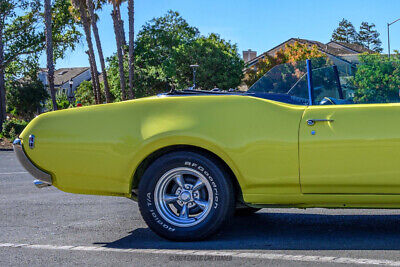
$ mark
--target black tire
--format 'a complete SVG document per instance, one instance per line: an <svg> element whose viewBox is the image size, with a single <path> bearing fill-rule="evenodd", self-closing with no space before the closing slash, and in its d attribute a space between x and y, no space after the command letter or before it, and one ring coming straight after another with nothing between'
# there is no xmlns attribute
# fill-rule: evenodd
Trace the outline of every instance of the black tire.
<svg viewBox="0 0 400 267"><path fill-rule="evenodd" d="M233 215L235 207L235 200L233 187L228 173L212 158L198 153L186 151L179 151L166 154L157 159L147 168L142 177L139 184L138 201L140 211L143 218L147 224L155 233L164 238L176 241L192 241L204 239L216 233L229 219ZM172 207L169 211L175 208L168 202L159 203L161 198L157 198L160 186L166 178L169 173L183 169L190 172L200 173L203 180L207 187L204 185L202 190L206 190L207 198L209 205L199 212L206 210L205 216L194 222L198 224L183 227L175 224L167 214L159 207L166 203L167 207ZM179 195L180 203L174 202L172 205L181 205L176 208L178 214L178 208L182 208L177 216L179 217L183 209L182 206L183 193L173 195L175 196ZM184 174L186 187L186 180L191 179L190 174ZM170 178L171 183L176 183L176 178ZM196 193L190 192L192 199ZM190 209L186 209L188 214L191 216ZM169 184L163 188L172 188ZM212 193L208 194L210 187ZM197 207L191 207L192 211ZM189 220L194 219L189 216ZM194 204L194 202L190 202L189 204Z"/></svg>
<svg viewBox="0 0 400 267"><path fill-rule="evenodd" d="M238 216L248 216L252 215L262 209L260 208L245 207L243 208L238 208L235 210L235 214L233 215Z"/></svg>

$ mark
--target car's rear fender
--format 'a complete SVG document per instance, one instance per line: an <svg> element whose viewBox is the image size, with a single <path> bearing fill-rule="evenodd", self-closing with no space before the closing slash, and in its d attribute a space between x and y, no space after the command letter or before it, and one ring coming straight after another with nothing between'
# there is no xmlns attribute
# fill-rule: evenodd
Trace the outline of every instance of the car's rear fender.
<svg viewBox="0 0 400 267"><path fill-rule="evenodd" d="M132 172L129 191L135 193L143 173L152 162L159 157L167 153L175 151L191 151L211 157L223 167L231 174L231 178L237 192L241 194L241 186L244 182L241 173L232 159L215 143L205 139L197 137L181 136L171 136L158 139L148 144L135 156L133 172Z"/></svg>

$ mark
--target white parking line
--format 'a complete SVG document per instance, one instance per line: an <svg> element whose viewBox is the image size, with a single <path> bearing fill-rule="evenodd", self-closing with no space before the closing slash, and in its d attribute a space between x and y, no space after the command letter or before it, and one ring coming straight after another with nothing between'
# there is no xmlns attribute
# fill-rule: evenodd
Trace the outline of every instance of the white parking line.
<svg viewBox="0 0 400 267"><path fill-rule="evenodd" d="M0 173L0 175L6 175L21 174L28 174L28 172L10 172L8 173Z"/></svg>
<svg viewBox="0 0 400 267"><path fill-rule="evenodd" d="M400 261L383 260L375 259L349 258L342 257L320 256L298 255L279 254L271 253L232 252L228 251L202 250L183 250L161 249L126 249L90 246L62 246L50 245L28 244L0 243L0 250L2 247L11 248L28 248L33 249L56 250L79 251L115 252L124 253L147 254L162 254L174 256L182 256L181 260L185 260L196 259L196 257L224 257L235 258L258 259L281 260L287 261L306 262L328 263L343 264L373 265L396 266L400 266Z"/></svg>

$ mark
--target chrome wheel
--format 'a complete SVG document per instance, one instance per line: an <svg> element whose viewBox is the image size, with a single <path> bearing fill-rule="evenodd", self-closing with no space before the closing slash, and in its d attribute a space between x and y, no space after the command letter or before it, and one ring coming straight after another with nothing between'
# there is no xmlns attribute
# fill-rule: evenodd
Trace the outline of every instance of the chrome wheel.
<svg viewBox="0 0 400 267"><path fill-rule="evenodd" d="M198 224L206 218L212 206L213 198L213 193L211 185L203 174L193 169L182 167L181 167L170 170L161 177L156 185L154 193L154 197L156 208L160 215L167 221L173 225L180 227L190 227Z"/></svg>

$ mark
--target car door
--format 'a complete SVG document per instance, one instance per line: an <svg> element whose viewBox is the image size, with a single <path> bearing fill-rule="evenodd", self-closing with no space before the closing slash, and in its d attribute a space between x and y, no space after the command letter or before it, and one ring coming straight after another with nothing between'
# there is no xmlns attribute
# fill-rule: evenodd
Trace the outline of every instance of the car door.
<svg viewBox="0 0 400 267"><path fill-rule="evenodd" d="M302 192L316 194L400 194L400 104L358 104L356 105L347 105L309 106L304 112L299 131L299 145L300 179Z"/></svg>

